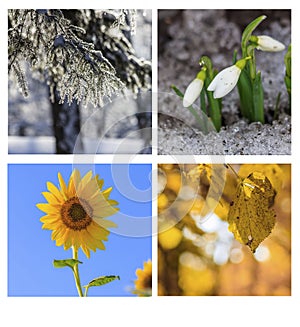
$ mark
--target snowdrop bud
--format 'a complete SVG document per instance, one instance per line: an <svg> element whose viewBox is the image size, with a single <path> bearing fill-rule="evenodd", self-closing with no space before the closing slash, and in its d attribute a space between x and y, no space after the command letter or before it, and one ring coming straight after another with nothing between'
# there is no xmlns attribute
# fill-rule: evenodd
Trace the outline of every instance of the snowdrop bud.
<svg viewBox="0 0 300 327"><path fill-rule="evenodd" d="M215 92L213 94L214 98L219 98L223 97L232 91L232 90L236 85L238 81L241 71L245 66L247 60L251 58L249 57L239 60L233 65L224 69L218 73L210 84L206 90Z"/></svg>
<svg viewBox="0 0 300 327"><path fill-rule="evenodd" d="M281 51L285 49L285 45L269 36L264 35L260 36L255 36L253 34L249 40L257 44L256 48L259 50L271 52L277 52Z"/></svg>
<svg viewBox="0 0 300 327"><path fill-rule="evenodd" d="M183 99L183 105L184 107L188 107L192 105L199 96L203 87L205 78L206 78L206 71L205 73L206 68L202 68L202 70L198 73L196 78L189 84L185 92Z"/></svg>

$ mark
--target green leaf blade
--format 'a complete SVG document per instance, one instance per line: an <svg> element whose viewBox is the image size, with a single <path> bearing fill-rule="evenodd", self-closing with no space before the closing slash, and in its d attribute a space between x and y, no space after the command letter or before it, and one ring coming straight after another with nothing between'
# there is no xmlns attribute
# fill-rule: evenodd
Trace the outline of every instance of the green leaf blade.
<svg viewBox="0 0 300 327"><path fill-rule="evenodd" d="M205 134L207 134L208 133L206 123L205 125L206 114L204 117L204 114L200 115L193 107L192 105L188 107L187 108L191 113L194 117L199 125L199 129ZM171 87L176 94L177 95L182 99L183 99L184 95L175 85L171 85Z"/></svg>
<svg viewBox="0 0 300 327"><path fill-rule="evenodd" d="M256 75L253 85L253 121L257 121L262 123L263 125L264 123L264 93L261 78L261 74L259 71Z"/></svg>
<svg viewBox="0 0 300 327"><path fill-rule="evenodd" d="M98 286L102 286L111 282L115 280L120 280L120 277L117 275L111 275L107 276L101 276L96 278L89 282L89 284L84 286L86 288Z"/></svg>
<svg viewBox="0 0 300 327"><path fill-rule="evenodd" d="M252 87L252 83L248 72L245 68L241 73L237 84L240 100L240 108L242 116L252 121L253 113L253 104Z"/></svg>
<svg viewBox="0 0 300 327"><path fill-rule="evenodd" d="M82 262L78 260L74 259L70 259L58 260L55 259L53 262L53 266L56 268L61 268L68 267L72 269L78 264L82 264Z"/></svg>
<svg viewBox="0 0 300 327"><path fill-rule="evenodd" d="M250 23L247 26L244 30L242 36L242 40L241 45L242 47L243 57L246 57L247 55L247 45L251 36L253 32L262 21L268 17L264 15L262 15L258 17Z"/></svg>
<svg viewBox="0 0 300 327"><path fill-rule="evenodd" d="M184 95L175 85L171 85L171 87L176 94L181 98L183 99Z"/></svg>

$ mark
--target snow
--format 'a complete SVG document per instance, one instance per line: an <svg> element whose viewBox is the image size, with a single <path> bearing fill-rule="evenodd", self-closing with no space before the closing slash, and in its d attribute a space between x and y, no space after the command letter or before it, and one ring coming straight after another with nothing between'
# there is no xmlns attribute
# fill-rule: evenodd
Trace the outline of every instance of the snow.
<svg viewBox="0 0 300 327"><path fill-rule="evenodd" d="M83 138L84 154L112 154L116 153L121 154L132 154L139 153L144 150L144 142L142 139L116 138L92 139L88 138ZM10 154L55 154L55 138L50 136L28 137L12 136L8 136L8 146Z"/></svg>

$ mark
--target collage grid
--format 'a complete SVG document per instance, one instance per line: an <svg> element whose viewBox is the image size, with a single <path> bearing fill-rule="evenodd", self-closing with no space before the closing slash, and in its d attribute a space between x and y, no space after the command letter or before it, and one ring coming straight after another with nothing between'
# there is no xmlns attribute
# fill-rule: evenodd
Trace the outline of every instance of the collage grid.
<svg viewBox="0 0 300 327"><path fill-rule="evenodd" d="M211 139L202 138L203 126L197 127L197 119L171 88L172 83L183 91L204 66L197 65L200 57L196 36L200 37L202 49L225 34L220 48L207 48L219 71L232 63L232 49L237 45L230 39L236 37L235 24L230 23L228 32L223 25L236 18L234 11L219 10L223 5L212 8L178 10L153 8L140 10L145 27L143 33L150 33L150 46L146 44L146 34L136 37L132 44L142 47L140 57L150 56L138 67L147 75L147 59L151 64L151 90L138 99L128 94L126 102L116 100L104 107L107 113L94 113L92 108L87 108L80 131L80 138L76 137L71 153L52 154L55 145L46 132L47 142L33 145L20 143L17 134L27 129L24 135L35 135L40 141L52 118L62 122L66 117L43 118L44 111L31 118L25 105L17 111L16 104L21 99L9 90L5 105L9 104L9 113L5 112L1 127L6 144L0 145L3 159L1 166L6 221L1 236L7 242L0 253L7 263L1 273L2 287L1 295L8 313L27 302L21 310L22 315L33 305L40 309L43 303L48 306L55 305L58 317L64 322L68 320L62 307L67 305L85 313L74 323L93 322L94 318L87 316L90 304L94 311L100 305L105 307L110 318L102 320L113 325L127 318L133 304L136 318L128 320L135 326L155 310L163 315L162 322L173 321L176 326L193 323L187 312L176 319L172 310L176 308L198 310L200 306L210 316L202 318L206 323L214 319L219 323L224 323L228 310L234 306L240 319L249 311L245 307L255 307L262 324L271 322L265 311L266 305L277 313L277 319L271 319L275 326L284 321L283 311L293 314L299 294L299 283L295 277L299 269L296 231L298 224L295 219L296 198L297 130L289 131L297 118L294 110L289 121L284 113L274 132L257 124L254 130L263 136L253 140L253 131L231 119L227 109L238 96L237 89L222 101L226 117L222 119L231 126L226 135L223 130ZM244 169L244 175L239 173L240 186L238 195L245 198L235 210L241 213L250 201L257 212L262 208L270 214L274 205L281 227L263 249L261 259L251 254L252 235L248 243L231 227L230 234L221 212L234 204L227 199L228 193L215 195L210 178L219 178L219 168L225 190L234 194L238 183L231 170ZM85 219L97 218L102 230L102 239L90 237L88 245L82 238L76 239L77 231L85 228L76 224L84 209ZM57 217L68 204L68 214L75 229L73 235L61 237L64 225L55 225ZM199 220L207 208L199 207L200 199L211 200L209 211L221 210L218 217L215 213L210 221L217 219L216 229ZM277 69L270 79L283 71L276 60L267 55L266 61L260 61L263 54L262 50L257 55L257 65L271 65L265 69ZM98 203L91 195L91 202L83 205L82 199L100 186L97 174L104 180L101 196L104 202ZM82 276L82 294L87 290L90 298L85 305L75 299L78 294L78 268ZM274 81L272 87L280 88L282 107L287 108L288 102L283 83ZM284 9L281 37L292 37L288 32L288 9ZM138 284L137 279L146 277L149 260L152 266L150 287ZM275 265L256 266L253 262L271 262L269 251L278 251ZM99 272L106 278L95 281L106 285L99 287L83 287L98 276ZM269 132L271 140L261 153L254 152ZM270 195L265 193L266 184L258 186L261 180L267 181L272 180ZM287 4L290 11L294 31L297 9ZM194 30L199 23L211 28L207 34ZM257 163L264 176L249 177ZM221 250L217 258L218 236L222 247L227 246L228 258ZM241 254L247 264L244 271L233 265L241 260ZM276 22L265 30L270 36L279 26ZM53 269L52 259L59 259L63 269ZM42 315L38 314L31 321L32 327L41 322ZM260 191L258 198L246 197L253 189ZM208 11L221 14L218 20L212 21ZM228 288L219 278L227 279L227 284L235 284L236 288ZM117 142L119 130L126 135L122 142ZM75 169L81 172L81 181L72 175ZM199 118L204 124L213 120L203 115ZM71 251L70 245L75 239L78 251ZM253 280L254 274L257 281L256 289L246 278ZM279 193L281 185L285 185L285 192L281 197ZM90 236L92 223L88 221L86 226ZM121 231L114 232L112 224L117 224ZM0 11L7 20L7 7ZM66 192L58 173L59 171L66 184ZM125 106L135 108L128 112L121 110ZM76 262L61 262L71 256ZM113 307L115 303L119 314L116 318ZM283 244L275 243L284 234ZM108 214L97 213L97 206ZM293 55L293 70L298 65ZM230 54L222 56L221 52L231 50ZM72 190L72 182L78 189L77 193ZM267 207L262 207L264 200L269 201ZM208 105L216 106L217 101L211 101ZM276 99L274 91L267 95ZM40 98L36 106L44 106ZM60 190L58 195L50 183ZM268 286L260 285L260 277ZM90 170L92 175L82 181ZM133 298L131 304L125 301L129 297ZM13 317L14 321L21 322L20 317ZM6 30L1 33L7 41ZM57 44L67 41L58 38ZM2 56L7 57L7 46ZM43 197L42 191L51 193ZM283 132L284 124L290 124ZM238 139L240 146L234 149ZM176 260L178 267L171 266ZM296 43L293 53L298 51ZM279 19L276 12L273 19ZM36 95L42 98L46 93ZM114 8L107 16L113 15ZM289 220L285 225L284 217Z"/></svg>

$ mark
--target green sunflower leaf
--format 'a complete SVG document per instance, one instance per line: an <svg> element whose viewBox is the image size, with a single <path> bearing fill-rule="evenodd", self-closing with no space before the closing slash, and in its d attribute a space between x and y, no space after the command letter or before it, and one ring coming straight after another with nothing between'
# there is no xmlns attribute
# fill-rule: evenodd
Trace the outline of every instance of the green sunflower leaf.
<svg viewBox="0 0 300 327"><path fill-rule="evenodd" d="M108 276L101 276L96 278L89 282L89 284L84 286L86 288L92 287L95 286L101 286L111 282L117 279L120 280L120 277L116 275L110 275Z"/></svg>
<svg viewBox="0 0 300 327"><path fill-rule="evenodd" d="M78 260L74 259L70 259L58 260L55 259L53 262L54 267L57 268L70 267L72 270L78 264L82 264L82 262Z"/></svg>
<svg viewBox="0 0 300 327"><path fill-rule="evenodd" d="M84 296L87 296L87 292L90 287L99 286L101 286L109 283L115 280L120 280L120 277L117 275L110 275L106 276L101 276L96 278L91 281L86 285L84 286L86 289L85 293L86 295Z"/></svg>

